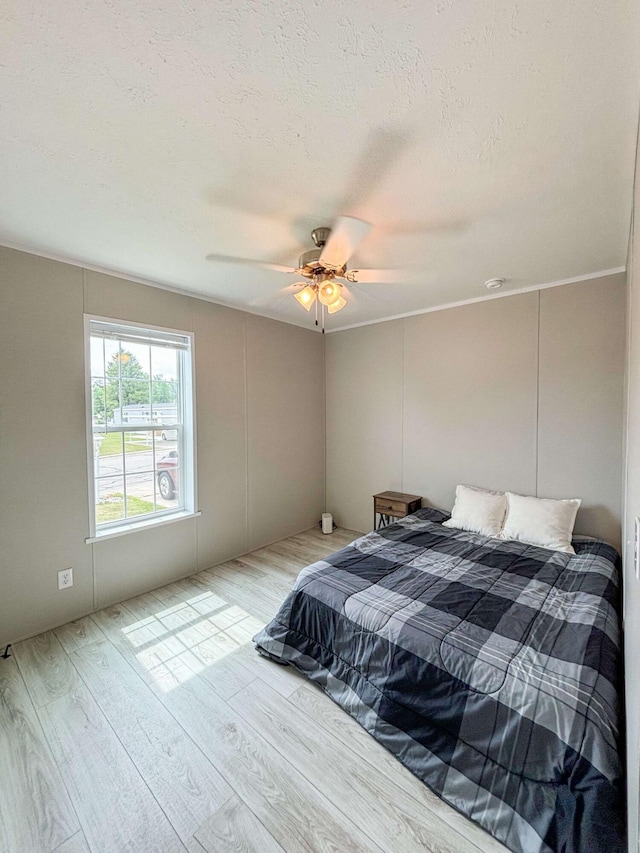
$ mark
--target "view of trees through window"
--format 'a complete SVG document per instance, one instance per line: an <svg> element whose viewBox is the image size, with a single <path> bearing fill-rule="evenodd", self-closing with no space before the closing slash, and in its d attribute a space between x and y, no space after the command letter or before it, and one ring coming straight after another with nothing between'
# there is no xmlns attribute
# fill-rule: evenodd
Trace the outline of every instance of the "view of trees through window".
<svg viewBox="0 0 640 853"><path fill-rule="evenodd" d="M176 403L176 383L160 374L150 377L136 356L125 348L120 352L111 353L111 361L106 366L104 377L94 381L92 391L95 423L107 423L112 420L116 409L134 404L145 405L152 403Z"/></svg>

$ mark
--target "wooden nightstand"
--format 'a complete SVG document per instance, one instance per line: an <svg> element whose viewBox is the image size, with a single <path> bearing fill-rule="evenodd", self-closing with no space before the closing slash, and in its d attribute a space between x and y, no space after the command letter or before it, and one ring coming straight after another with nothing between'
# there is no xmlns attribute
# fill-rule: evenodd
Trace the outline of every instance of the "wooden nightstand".
<svg viewBox="0 0 640 853"><path fill-rule="evenodd" d="M391 491L386 491L373 496L374 502L374 530L377 530L391 523L393 519L401 518L405 516L413 513L421 507L422 498L419 496ZM380 516L379 521L377 520L376 516Z"/></svg>

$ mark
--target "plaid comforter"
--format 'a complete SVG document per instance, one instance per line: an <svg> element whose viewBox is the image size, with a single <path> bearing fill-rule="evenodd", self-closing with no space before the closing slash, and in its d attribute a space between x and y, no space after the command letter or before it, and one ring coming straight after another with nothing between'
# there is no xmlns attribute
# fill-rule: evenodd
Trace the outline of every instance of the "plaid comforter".
<svg viewBox="0 0 640 853"><path fill-rule="evenodd" d="M342 550L302 570L293 589L273 621L254 638L260 652L302 670L442 798L518 853L559 850L565 853L625 852L619 733L619 692L618 556L614 549L599 541L574 540L575 556L445 528L440 523L449 516L439 510L425 509L385 529L364 536Z"/></svg>

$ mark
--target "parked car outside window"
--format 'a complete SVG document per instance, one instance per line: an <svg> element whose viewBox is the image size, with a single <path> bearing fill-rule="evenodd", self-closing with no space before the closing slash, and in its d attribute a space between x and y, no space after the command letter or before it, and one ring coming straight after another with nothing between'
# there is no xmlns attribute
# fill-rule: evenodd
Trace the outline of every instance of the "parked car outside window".
<svg viewBox="0 0 640 853"><path fill-rule="evenodd" d="M171 450L168 454L160 459L157 463L157 477L158 489L162 498L166 500L172 500L176 495L178 491L179 471L178 454L176 450Z"/></svg>

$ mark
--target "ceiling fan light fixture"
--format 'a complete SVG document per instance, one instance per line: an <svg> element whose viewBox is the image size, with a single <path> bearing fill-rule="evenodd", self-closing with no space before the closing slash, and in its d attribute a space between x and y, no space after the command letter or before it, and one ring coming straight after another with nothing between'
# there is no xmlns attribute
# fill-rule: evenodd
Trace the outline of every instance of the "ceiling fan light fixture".
<svg viewBox="0 0 640 853"><path fill-rule="evenodd" d="M310 310L316 298L316 288L311 285L307 285L299 292L294 294L297 301L308 311Z"/></svg>
<svg viewBox="0 0 640 853"><path fill-rule="evenodd" d="M372 226L368 223L350 216L338 216L331 228L324 226L313 229L311 236L316 248L301 252L297 268L239 257L216 254L207 255L207 260L229 264L246 264L297 276L303 275L306 280L298 281L290 288L283 288L281 292L285 291L293 294L300 305L308 312L315 305L315 326L321 325L324 334L325 313L336 314L348 304L342 293L349 294L349 290L339 282L343 280L354 283L385 283L397 280L399 271L360 269L348 270L347 266L356 249L367 236ZM253 304L261 304L257 299Z"/></svg>
<svg viewBox="0 0 640 853"><path fill-rule="evenodd" d="M347 302L342 296L340 296L335 302L328 306L328 313L331 314L336 313L346 306Z"/></svg>
<svg viewBox="0 0 640 853"><path fill-rule="evenodd" d="M328 280L319 286L318 294L318 298L321 303L328 307L337 302L341 297L341 285L332 280Z"/></svg>

